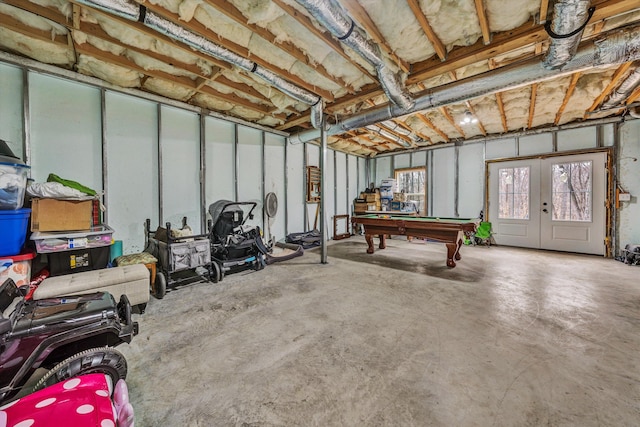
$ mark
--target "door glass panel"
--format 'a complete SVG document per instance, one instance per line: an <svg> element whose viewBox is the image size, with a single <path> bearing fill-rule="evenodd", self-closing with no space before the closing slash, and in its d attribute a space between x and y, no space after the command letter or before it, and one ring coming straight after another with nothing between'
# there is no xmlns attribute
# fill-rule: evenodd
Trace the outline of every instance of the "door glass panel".
<svg viewBox="0 0 640 427"><path fill-rule="evenodd" d="M499 218L504 219L529 219L530 199L530 167L522 167L520 168L507 168L499 169Z"/></svg>
<svg viewBox="0 0 640 427"><path fill-rule="evenodd" d="M397 188L397 191L405 193L406 199L407 202L412 201L415 203L420 213L425 212L425 194L425 168L411 168L409 169L401 169L395 170L395 176Z"/></svg>
<svg viewBox="0 0 640 427"><path fill-rule="evenodd" d="M558 221L591 221L592 217L592 161L585 161L581 162L563 163L552 165L552 206L553 214L552 219Z"/></svg>

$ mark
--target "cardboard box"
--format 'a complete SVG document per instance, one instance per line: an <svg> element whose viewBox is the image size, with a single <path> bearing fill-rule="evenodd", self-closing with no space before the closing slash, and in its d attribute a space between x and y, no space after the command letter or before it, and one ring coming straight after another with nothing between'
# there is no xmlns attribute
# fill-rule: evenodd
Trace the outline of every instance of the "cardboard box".
<svg viewBox="0 0 640 427"><path fill-rule="evenodd" d="M32 199L31 226L31 232L63 231L90 230L92 225L93 204L93 200L75 201L68 200L48 199Z"/></svg>
<svg viewBox="0 0 640 427"><path fill-rule="evenodd" d="M368 193L370 194L366 194L366 201L369 202L375 202L380 200L380 194L376 193Z"/></svg>

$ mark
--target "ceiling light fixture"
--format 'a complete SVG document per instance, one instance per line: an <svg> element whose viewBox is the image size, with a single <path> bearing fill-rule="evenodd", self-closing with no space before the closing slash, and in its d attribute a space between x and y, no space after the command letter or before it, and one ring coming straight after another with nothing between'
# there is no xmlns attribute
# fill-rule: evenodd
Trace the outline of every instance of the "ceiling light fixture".
<svg viewBox="0 0 640 427"><path fill-rule="evenodd" d="M474 124L478 122L478 119L475 117L473 115L470 111L466 111L463 118L460 122L461 126L462 125Z"/></svg>

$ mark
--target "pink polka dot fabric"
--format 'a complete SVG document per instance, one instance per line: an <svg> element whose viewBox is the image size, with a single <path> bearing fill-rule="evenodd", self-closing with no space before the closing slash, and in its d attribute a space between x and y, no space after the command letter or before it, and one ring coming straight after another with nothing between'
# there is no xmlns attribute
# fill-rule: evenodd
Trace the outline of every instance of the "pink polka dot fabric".
<svg viewBox="0 0 640 427"><path fill-rule="evenodd" d="M61 382L29 395L23 397L0 407L0 427L50 427L54 426L77 427L97 426L102 427L133 427L133 409L128 401L128 393L126 384L122 379L118 382L116 395L112 401L113 386L110 378L103 374L88 374Z"/></svg>

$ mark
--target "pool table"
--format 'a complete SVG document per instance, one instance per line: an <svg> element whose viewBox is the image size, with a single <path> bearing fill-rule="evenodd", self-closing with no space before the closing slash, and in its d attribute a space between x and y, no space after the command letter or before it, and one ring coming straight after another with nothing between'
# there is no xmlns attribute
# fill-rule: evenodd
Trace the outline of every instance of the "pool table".
<svg viewBox="0 0 640 427"><path fill-rule="evenodd" d="M447 248L447 266L452 268L456 266L456 260L461 260L460 251L464 233L473 234L480 219L472 218L454 218L407 216L398 216L391 214L384 214L377 213L351 217L354 224L360 224L364 227L365 237L368 244L367 254L374 254L374 247L373 236L378 235L380 240L378 248L382 249L386 248L385 235L405 235L409 237L415 237L424 238L439 242L445 243Z"/></svg>

